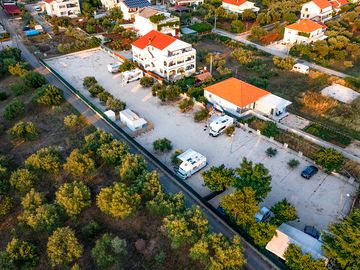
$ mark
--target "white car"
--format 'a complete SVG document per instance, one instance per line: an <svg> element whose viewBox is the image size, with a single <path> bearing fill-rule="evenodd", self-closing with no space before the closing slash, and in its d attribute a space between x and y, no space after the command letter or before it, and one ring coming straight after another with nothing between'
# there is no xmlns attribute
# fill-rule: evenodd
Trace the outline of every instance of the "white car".
<svg viewBox="0 0 360 270"><path fill-rule="evenodd" d="M39 6L34 6L34 10L38 12L42 11L41 7Z"/></svg>

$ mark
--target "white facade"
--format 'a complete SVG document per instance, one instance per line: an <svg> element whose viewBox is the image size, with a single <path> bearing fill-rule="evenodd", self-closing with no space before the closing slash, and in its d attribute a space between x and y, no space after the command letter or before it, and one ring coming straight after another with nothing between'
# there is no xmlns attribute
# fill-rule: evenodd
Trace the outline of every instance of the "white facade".
<svg viewBox="0 0 360 270"><path fill-rule="evenodd" d="M177 39L166 47L162 49L157 48L150 44L142 49L133 45L132 46L133 61L136 62L145 69L154 73L168 80L173 81L181 78L184 76L189 76L195 72L196 68L196 50L192 46L192 45Z"/></svg>
<svg viewBox="0 0 360 270"><path fill-rule="evenodd" d="M287 27L285 27L283 42L293 44L297 43L301 43L308 44L317 41L326 39L327 37L324 33L324 29L320 28L311 32L304 32L297 30L291 29Z"/></svg>
<svg viewBox="0 0 360 270"><path fill-rule="evenodd" d="M129 109L124 109L126 110L120 111L120 121L126 125L131 131L135 131L143 128L146 127L147 123L145 119L141 118L136 114Z"/></svg>
<svg viewBox="0 0 360 270"><path fill-rule="evenodd" d="M199 5L204 3L204 0L170 0L169 2L174 5L179 5L183 6L192 5Z"/></svg>
<svg viewBox="0 0 360 270"><path fill-rule="evenodd" d="M230 1L228 2L222 2L222 7L227 10L231 12L238 13L240 14L245 10L249 9L253 11L253 12L257 12L261 9L260 8L255 6L255 3L249 1L245 1L245 2L239 5L236 4L236 0L235 0L233 5Z"/></svg>
<svg viewBox="0 0 360 270"><path fill-rule="evenodd" d="M303 5L301 11L301 19L312 19L316 21L320 21L323 22L328 20L331 19L333 10L331 5L329 2L329 6L322 8L315 3L314 1L311 1L304 4ZM324 1L327 2L326 0Z"/></svg>
<svg viewBox="0 0 360 270"><path fill-rule="evenodd" d="M114 7L118 7L119 5L120 0L101 0L102 5L108 10L114 8Z"/></svg>
<svg viewBox="0 0 360 270"><path fill-rule="evenodd" d="M55 16L60 17L64 16L69 17L77 17L81 12L80 7L79 0L47 0L49 1L45 1L45 7L46 11L49 16Z"/></svg>
<svg viewBox="0 0 360 270"><path fill-rule="evenodd" d="M180 20L178 17L174 16L167 12L162 12L150 7L147 7L139 11L140 12L135 15L134 28L142 36L146 34L152 30L156 30L165 34L169 34L176 37L179 33L180 24ZM151 17L157 15L163 14L166 18L156 23L151 22Z"/></svg>

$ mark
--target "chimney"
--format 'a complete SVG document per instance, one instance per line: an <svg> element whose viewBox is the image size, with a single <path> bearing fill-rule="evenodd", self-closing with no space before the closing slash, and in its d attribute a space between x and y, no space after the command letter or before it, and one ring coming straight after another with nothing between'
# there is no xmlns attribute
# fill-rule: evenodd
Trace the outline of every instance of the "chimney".
<svg viewBox="0 0 360 270"><path fill-rule="evenodd" d="M149 38L148 43L148 45L151 45L151 38Z"/></svg>

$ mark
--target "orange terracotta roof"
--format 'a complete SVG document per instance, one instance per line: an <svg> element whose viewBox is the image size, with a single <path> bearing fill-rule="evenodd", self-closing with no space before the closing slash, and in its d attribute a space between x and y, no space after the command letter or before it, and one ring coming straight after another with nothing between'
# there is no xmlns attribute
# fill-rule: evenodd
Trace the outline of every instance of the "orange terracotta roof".
<svg viewBox="0 0 360 270"><path fill-rule="evenodd" d="M240 6L246 2L248 1L246 0L222 0L222 2L233 5Z"/></svg>
<svg viewBox="0 0 360 270"><path fill-rule="evenodd" d="M235 78L230 78L228 79L213 85L203 88L207 91L236 105L240 107L244 107L252 103L269 94L269 92L240 80Z"/></svg>
<svg viewBox="0 0 360 270"><path fill-rule="evenodd" d="M324 27L320 24L308 19L302 19L295 23L290 25L286 26L286 28L299 31L301 32L310 33L317 30L321 28L323 28Z"/></svg>
<svg viewBox="0 0 360 270"><path fill-rule="evenodd" d="M153 30L141 37L131 44L141 49L143 49L150 45L161 50L162 50L177 40L177 39L173 37L154 30Z"/></svg>
<svg viewBox="0 0 360 270"><path fill-rule="evenodd" d="M338 8L339 8L344 5L348 4L348 1L346 0L332 0L334 1L330 1L330 3L333 7Z"/></svg>
<svg viewBox="0 0 360 270"><path fill-rule="evenodd" d="M204 81L212 78L212 76L210 72L208 71L206 71L202 73L195 76L197 80L202 81Z"/></svg>
<svg viewBox="0 0 360 270"><path fill-rule="evenodd" d="M44 0L44 2L49 3L49 4L53 2L55 0Z"/></svg>
<svg viewBox="0 0 360 270"><path fill-rule="evenodd" d="M312 2L313 2L319 7L322 9L329 7L331 7L331 5L329 1L327 0L312 0Z"/></svg>

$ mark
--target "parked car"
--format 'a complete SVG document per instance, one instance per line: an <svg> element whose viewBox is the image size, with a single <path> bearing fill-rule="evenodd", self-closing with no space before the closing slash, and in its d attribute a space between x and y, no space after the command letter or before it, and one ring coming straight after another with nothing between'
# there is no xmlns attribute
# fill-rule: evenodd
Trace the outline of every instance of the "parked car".
<svg viewBox="0 0 360 270"><path fill-rule="evenodd" d="M308 166L302 171L301 176L307 179L309 179L318 172L318 168L312 165L311 165L309 166Z"/></svg>
<svg viewBox="0 0 360 270"><path fill-rule="evenodd" d="M39 6L34 6L34 10L38 12L42 11L41 7Z"/></svg>
<svg viewBox="0 0 360 270"><path fill-rule="evenodd" d="M224 207L223 209L220 205L219 207L218 205L217 210L221 215L225 217L226 215L226 211L225 213Z"/></svg>
<svg viewBox="0 0 360 270"><path fill-rule="evenodd" d="M259 212L255 214L256 223L257 222L265 222L269 220L273 215L273 213L266 207L262 207Z"/></svg>
<svg viewBox="0 0 360 270"><path fill-rule="evenodd" d="M310 226L306 225L304 229L304 232L309 235L316 239L319 239L321 235L321 234L314 226Z"/></svg>
<svg viewBox="0 0 360 270"><path fill-rule="evenodd" d="M29 26L25 26L24 28L23 26L23 31L27 31L33 29Z"/></svg>

